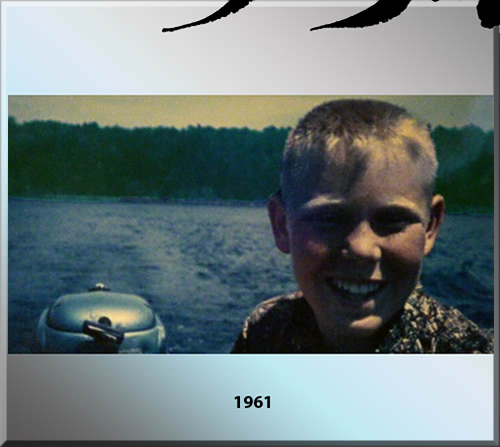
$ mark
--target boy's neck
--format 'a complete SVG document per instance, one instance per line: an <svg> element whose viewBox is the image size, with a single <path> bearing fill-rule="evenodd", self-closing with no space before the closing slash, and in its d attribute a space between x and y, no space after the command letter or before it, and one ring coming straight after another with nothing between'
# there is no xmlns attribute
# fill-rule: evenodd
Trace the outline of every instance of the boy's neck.
<svg viewBox="0 0 500 447"><path fill-rule="evenodd" d="M325 341L325 351L331 353L374 353L379 344L380 340L378 336L376 339L370 338L366 339L341 337L336 337L335 340Z"/></svg>

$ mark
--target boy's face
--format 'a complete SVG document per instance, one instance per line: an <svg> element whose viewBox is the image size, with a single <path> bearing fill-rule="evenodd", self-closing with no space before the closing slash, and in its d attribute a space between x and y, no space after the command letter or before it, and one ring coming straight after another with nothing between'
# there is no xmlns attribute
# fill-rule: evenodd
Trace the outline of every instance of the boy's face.
<svg viewBox="0 0 500 447"><path fill-rule="evenodd" d="M312 309L321 330L327 341L346 337L350 339L366 339L376 335L377 331L401 310L418 281L424 256L432 249L444 212L444 203L441 196L434 196L431 211L423 192L417 166L404 156L388 165L380 156L372 156L363 172L354 180L340 176L325 167L314 179L301 186L300 201L293 209L285 210L279 201L270 201L269 208L276 244L281 251L291 254L295 276L299 286Z"/></svg>

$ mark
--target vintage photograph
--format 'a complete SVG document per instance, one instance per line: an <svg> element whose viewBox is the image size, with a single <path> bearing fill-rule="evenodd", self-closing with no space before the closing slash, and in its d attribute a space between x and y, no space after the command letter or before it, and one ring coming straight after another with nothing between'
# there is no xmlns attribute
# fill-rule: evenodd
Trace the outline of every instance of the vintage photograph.
<svg viewBox="0 0 500 447"><path fill-rule="evenodd" d="M257 353L493 353L494 265L494 147L493 96L9 96L8 107L8 353L248 354Z"/></svg>

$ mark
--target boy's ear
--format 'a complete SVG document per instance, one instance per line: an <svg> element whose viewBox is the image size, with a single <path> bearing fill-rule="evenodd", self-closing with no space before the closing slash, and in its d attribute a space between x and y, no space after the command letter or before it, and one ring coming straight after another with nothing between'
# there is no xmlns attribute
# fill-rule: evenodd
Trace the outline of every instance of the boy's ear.
<svg viewBox="0 0 500 447"><path fill-rule="evenodd" d="M445 207L444 198L440 195L435 195L432 200L430 215L430 219L426 229L426 234L425 249L424 251L425 255L429 254L433 247L438 233L444 218L445 211Z"/></svg>
<svg viewBox="0 0 500 447"><path fill-rule="evenodd" d="M281 197L277 194L273 194L268 198L267 203L268 212L271 223L273 233L276 246L282 252L286 254L290 254L290 246L287 225L287 219L284 206Z"/></svg>

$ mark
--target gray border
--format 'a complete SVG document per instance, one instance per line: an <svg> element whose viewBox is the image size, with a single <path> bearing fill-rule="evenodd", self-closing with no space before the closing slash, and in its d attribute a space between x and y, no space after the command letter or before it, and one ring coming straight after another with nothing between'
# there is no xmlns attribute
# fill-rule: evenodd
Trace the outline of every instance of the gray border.
<svg viewBox="0 0 500 447"><path fill-rule="evenodd" d="M495 226L494 239L494 248L496 255L494 267L494 319L495 325L494 338L496 349L498 351L499 341L499 249L499 182L500 122L500 28L494 30L493 34L494 44L494 112L495 116L494 125L494 142L495 150L494 155L495 159L494 174L494 222ZM494 439L497 446L500 442L499 418L500 420L499 405L499 356L497 352L494 356L494 387L495 391L494 402L494 413L496 422L495 426Z"/></svg>
<svg viewBox="0 0 500 447"><path fill-rule="evenodd" d="M2 259L2 254L5 250L0 250L0 446L7 438L7 354L8 350L7 345L8 330L7 325L7 298L7 285L7 259ZM1 147L0 152L0 248L7 242L7 213L2 212L2 205L7 199L7 192L3 188L3 184L2 180L3 170L7 171L6 167L2 165L4 147ZM5 88L2 82L4 77L0 74L0 87L2 102ZM0 142L3 132L3 119L0 106ZM0 0L0 24L2 24L3 14L3 2ZM1 51L3 28L0 25L0 53ZM0 57L0 73L3 73L2 59Z"/></svg>
<svg viewBox="0 0 500 447"><path fill-rule="evenodd" d="M499 114L500 100L498 96L500 81L500 35L495 29L494 36L494 57L495 127L495 146L496 150L495 175L495 249L498 254L498 238L499 234L498 215L498 181L499 168L498 153L500 149L498 129L500 129ZM7 358L6 343L7 322L5 307L0 303L0 416L0 446L7 436L6 429L6 362ZM266 445L304 445L304 442L207 442L173 442L124 442L128 445L193 445ZM499 427L498 423L499 409L499 400L498 393L495 393L495 442L489 442L439 442L434 445L499 445ZM319 442L309 443L313 445L407 445L433 445L428 442L341 442L334 441L330 442ZM495 264L495 322L498 326L498 289L499 284L498 269L498 257ZM65 445L65 441L57 442L18 442L10 441L3 445ZM7 260L1 259L0 264L0 276L3 290L6 286ZM100 442L94 442L78 441L70 444L85 445L124 445L122 441ZM498 356L495 355L495 391L498 391L499 379L498 375L499 371ZM498 347L499 338L497 325L495 333L495 342ZM1 215L2 223L2 229L6 228L3 224L6 219L6 215ZM0 189L2 197L7 192Z"/></svg>
<svg viewBox="0 0 500 447"><path fill-rule="evenodd" d="M1 447L10 447L31 446L35 447L70 446L84 447L106 446L144 447L174 446L185 447L189 446L210 447L226 446L255 447L263 447L267 446L276 447L284 447L286 446L297 447L306 445L316 447L336 446L361 447L375 446L380 447L397 447L401 446L420 447L450 447L461 446L465 447L472 446L498 446L498 443L486 441L477 442L467 441L443 441L431 443L426 441L350 441L269 441L143 441L145 442L137 441L8 441Z"/></svg>
<svg viewBox="0 0 500 447"><path fill-rule="evenodd" d="M471 442L473 441L437 441L433 443L426 441L315 441L8 441L0 447L29 446L41 446L45 447L73 445L81 447L92 446L109 446L142 447L177 446L182 447L193 446L197 446L201 447L205 446L212 447L222 446L261 447L265 446L280 447L290 446L293 447L306 446L321 447L331 446L366 447L372 446L383 447L397 447L401 446L416 447L453 447L457 446L461 447L476 446L498 446L498 443L487 441Z"/></svg>

